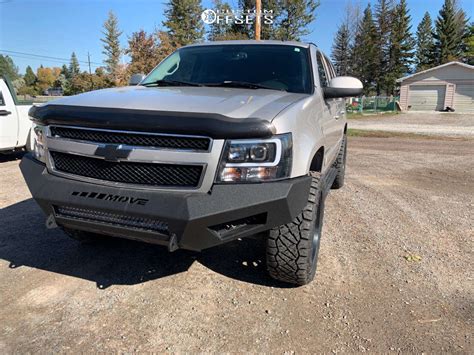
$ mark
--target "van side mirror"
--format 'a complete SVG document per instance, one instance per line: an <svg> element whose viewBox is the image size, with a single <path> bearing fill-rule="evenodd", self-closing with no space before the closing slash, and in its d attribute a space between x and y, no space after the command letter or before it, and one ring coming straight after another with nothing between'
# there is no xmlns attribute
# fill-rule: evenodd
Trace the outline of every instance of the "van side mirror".
<svg viewBox="0 0 474 355"><path fill-rule="evenodd" d="M135 86L137 85L144 79L145 75L143 74L134 74L130 77L129 81L129 85L131 86Z"/></svg>
<svg viewBox="0 0 474 355"><path fill-rule="evenodd" d="M363 86L362 82L358 79L353 77L345 76L340 76L334 78L330 80L329 85L323 89L324 97L327 98L340 98L360 96L363 91Z"/></svg>

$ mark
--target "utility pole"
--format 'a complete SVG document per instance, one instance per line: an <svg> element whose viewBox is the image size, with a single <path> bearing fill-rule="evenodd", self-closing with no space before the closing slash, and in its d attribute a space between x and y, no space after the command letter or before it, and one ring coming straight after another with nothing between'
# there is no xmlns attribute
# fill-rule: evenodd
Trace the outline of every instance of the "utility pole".
<svg viewBox="0 0 474 355"><path fill-rule="evenodd" d="M91 74L91 67L90 56L89 51L87 55L88 57L88 62L89 74Z"/></svg>
<svg viewBox="0 0 474 355"><path fill-rule="evenodd" d="M261 38L261 0L256 0L256 13L255 32L255 38L256 40L260 40Z"/></svg>
<svg viewBox="0 0 474 355"><path fill-rule="evenodd" d="M90 54L89 52L87 53L88 59L88 65L90 77L91 85L91 90L94 90L94 85L91 72L91 65L90 58Z"/></svg>

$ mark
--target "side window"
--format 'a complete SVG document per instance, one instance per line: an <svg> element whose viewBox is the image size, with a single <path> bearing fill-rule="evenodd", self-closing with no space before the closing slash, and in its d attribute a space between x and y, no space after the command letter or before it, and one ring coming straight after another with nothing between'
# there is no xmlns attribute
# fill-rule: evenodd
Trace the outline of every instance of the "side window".
<svg viewBox="0 0 474 355"><path fill-rule="evenodd" d="M5 106L5 102L1 91L0 92L0 106Z"/></svg>
<svg viewBox="0 0 474 355"><path fill-rule="evenodd" d="M317 61L318 71L320 82L321 87L327 87L329 79L327 74L327 70L325 67L324 63L323 58L320 52L318 52L317 55Z"/></svg>
<svg viewBox="0 0 474 355"><path fill-rule="evenodd" d="M327 67L329 70L330 75L331 79L337 76L333 65L329 58L325 56L325 60Z"/></svg>

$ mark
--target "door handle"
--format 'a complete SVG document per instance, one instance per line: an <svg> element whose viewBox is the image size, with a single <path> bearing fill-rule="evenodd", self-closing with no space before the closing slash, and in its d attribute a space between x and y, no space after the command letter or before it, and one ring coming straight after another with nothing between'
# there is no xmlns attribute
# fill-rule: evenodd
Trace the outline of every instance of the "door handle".
<svg viewBox="0 0 474 355"><path fill-rule="evenodd" d="M0 116L6 116L11 114L11 111L4 110L0 110Z"/></svg>

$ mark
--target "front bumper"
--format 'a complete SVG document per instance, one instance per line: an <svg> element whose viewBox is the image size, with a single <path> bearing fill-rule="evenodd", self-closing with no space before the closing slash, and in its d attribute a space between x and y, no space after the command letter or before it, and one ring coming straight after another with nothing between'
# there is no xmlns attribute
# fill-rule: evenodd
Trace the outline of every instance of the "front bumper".
<svg viewBox="0 0 474 355"><path fill-rule="evenodd" d="M57 225L65 227L168 246L172 250L179 248L194 250L201 250L239 238L249 236L289 222L301 212L306 204L312 178L307 176L275 182L256 184L240 184L214 185L210 193L158 191L99 185L60 177L48 173L45 165L37 161L28 154L22 160L20 167L32 195L46 215L53 216ZM159 225L159 229L152 227Z"/></svg>

